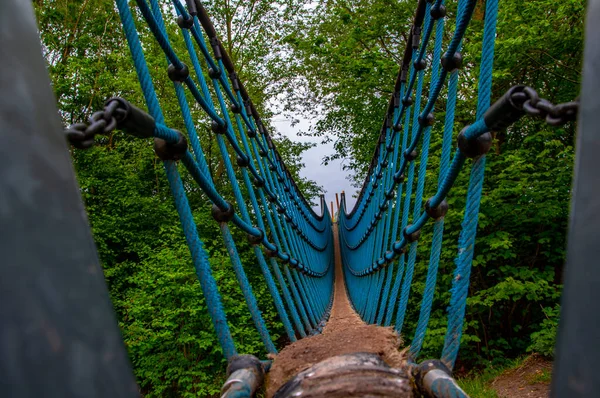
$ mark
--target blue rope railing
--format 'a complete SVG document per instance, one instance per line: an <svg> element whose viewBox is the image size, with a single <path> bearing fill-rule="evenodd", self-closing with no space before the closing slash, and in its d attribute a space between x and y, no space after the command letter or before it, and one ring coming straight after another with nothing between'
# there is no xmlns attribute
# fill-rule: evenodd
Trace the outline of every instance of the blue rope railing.
<svg viewBox="0 0 600 398"><path fill-rule="evenodd" d="M276 348L260 310L229 226L234 225L247 234L255 258L290 342L318 331L328 315L332 300L333 258L331 218L321 197L322 215L317 215L303 196L283 162L259 115L238 78L229 57L220 44L210 21L201 5L192 15L179 0L172 0L173 10L168 16L177 15L182 37L191 63L192 74L171 45L163 17L163 11L156 0L136 0L137 8L166 57L165 71L172 81L187 134L182 134L166 126L162 111L144 55L131 8L126 0L116 0L123 27L148 109L156 124L153 133L157 154L163 159L167 176L201 286L206 297L213 325L226 358L230 359L237 355L217 286L208 263L208 255L199 235L179 172L178 159L213 204L213 216L217 222L235 274L255 326L267 352L276 353ZM232 204L217 189L209 170L208 164L185 91L187 91L204 112L214 134L219 152L233 195ZM236 166L231 160L232 156L238 157Z"/></svg>
<svg viewBox="0 0 600 398"><path fill-rule="evenodd" d="M223 397L248 396L256 391L271 363L246 355L239 356L227 320L227 315L187 196L197 192L186 190L179 171L183 166L209 201L236 278L252 320L267 353L278 353L246 272L249 266L257 265L289 342L321 332L333 304L333 265L334 259L332 219L321 195L322 215L316 214L294 181L220 41L200 0L170 0L173 10L166 10L159 0L136 0L135 15L127 0L115 0L149 115L120 97L106 102L105 110L92 114L89 124L77 123L67 128L66 135L76 148L90 148L95 134L106 134L118 127L139 138L153 138L155 151L163 164L191 257L221 349L229 362L228 379L223 388ZM403 59L369 169L354 208L348 212L343 192L338 217L338 234L346 290L352 306L365 322L394 328L404 335L414 286L423 286L414 333L409 349L409 366L419 389L428 396L467 396L451 377L461 344L487 153L492 145L490 130L502 130L526 114L545 118L550 125L561 125L576 118L578 101L555 105L539 97L531 87L515 86L490 107L498 0L486 0L478 83L476 120L456 134L457 144L452 155L462 45L478 0L457 0L455 30L446 35L446 8L443 0L419 0ZM445 199L463 168L471 168L447 308L447 326L440 360L416 362L423 348L434 301L444 240L445 218L449 207ZM154 41L164 53L166 63L163 71L172 81L186 134L169 127L159 100L135 22L146 24ZM214 180L198 132L199 123L213 134L230 192L223 194ZM230 226L246 234L254 257L253 264L243 263ZM418 239L431 218L432 224L428 261L417 257L426 251ZM428 166L437 162L437 187L428 190ZM177 19L178 33L169 35L164 16ZM183 41L184 55L178 54L171 42L172 38ZM443 113L435 108L444 91L446 100ZM444 122L436 124L435 113L444 114ZM426 191L435 192L423 204ZM471 67L467 75L474 78L476 71ZM445 35L451 37L444 52ZM191 60L191 71L182 59ZM415 283L423 272L423 284ZM429 144L441 141L439 149Z"/></svg>
<svg viewBox="0 0 600 398"><path fill-rule="evenodd" d="M460 0L457 9L457 22L449 44L444 53L445 6L443 0L419 1L405 56L370 169L354 209L347 214L344 197L339 219L341 250L349 296L353 306L366 322L389 326L393 324L399 333L403 328L417 261L419 233L430 217L435 219L432 242L420 314L410 352L413 360L419 355L431 313L443 238L444 218L447 206L444 200L469 156L475 157L468 197L456 273L449 310L449 328L442 357L447 366L453 367L460 341L481 189L485 157L468 145L484 140L488 129L482 116L489 105L497 1L488 2L486 16L477 121L460 133L464 142L450 160L459 72L462 59L459 51L477 0ZM267 351L277 352L258 306L230 230L230 223L248 234L253 252L279 316L290 341L318 332L327 316L332 300L332 267L333 255L330 218L322 197L323 216L316 215L302 195L283 162L218 39L214 28L200 2L193 14L178 0L172 1L195 78L172 47L157 0L135 0L141 15L164 54L190 144L191 152L186 149L175 159L163 158L187 240L192 251L203 290L208 291L212 319L227 359L236 354L214 279L207 264L207 254L197 233L175 160L180 160L213 204L213 214L219 224L225 246L255 326ZM156 122L154 137L171 146L181 142L181 133L167 127L146 64L131 12L125 0L116 0L147 105ZM216 190L185 93L186 89L204 112L214 134L226 176L230 182L234 204ZM422 211L435 105L445 85L448 85L437 191ZM421 103L426 84L430 95ZM433 59L431 69L426 65L429 58ZM230 160L237 156L237 166Z"/></svg>
<svg viewBox="0 0 600 398"><path fill-rule="evenodd" d="M474 122L456 134L457 146L452 157L459 74L462 64L461 47L475 9L477 0L457 0L455 27L444 52L446 17L445 0L419 0L399 73L367 175L353 210L347 211L344 193L338 217L338 230L344 277L351 304L365 322L394 327L398 333L404 332L410 299L421 270L426 272L408 363L422 376L430 372L428 390L450 391L439 396L465 396L449 375L456 362L463 329L487 153L491 145L490 129L504 128L524 114L542 115L555 124L575 119L577 102L555 106L538 98L534 90L517 85L490 108L498 0L486 0L478 85L477 108ZM198 0L171 0L172 10L164 10L157 0L136 0L136 21L127 0L115 0L150 116L121 99L110 99L101 117L92 116L90 126L78 124L66 131L75 146L86 148L113 117L113 126L128 127L126 117L133 117L139 123L129 132L141 138L154 138L156 153L162 160L200 285L207 301L209 314L225 357L233 364L233 358L264 370L260 361L238 356L225 311L193 213L179 171L182 165L212 204L212 215L217 223L235 275L254 324L267 353L278 353L252 288L230 227L234 226L247 235L254 258L290 342L321 332L333 303L333 241L331 217L321 195L322 215L316 214L294 181L219 39L206 11ZM422 349L432 311L444 240L445 216L449 208L445 199L464 167L471 170L447 310L447 329L440 361L416 363ZM167 126L135 23L144 22L166 58L164 72L172 80L186 135ZM198 121L211 128L231 193L225 196L216 186L198 132ZM228 389L227 396L245 396L255 390L261 375L237 370L233 369L230 383L240 383L236 375L254 380ZM432 218L431 244L426 269L418 269L419 236ZM174 39L183 41L184 55L180 56L172 45L163 16L176 17L180 30ZM438 159L437 190L423 203L428 181L428 166ZM434 115L443 91L445 95L444 122L436 124ZM429 144L441 134L439 154ZM181 60L190 59L191 70ZM201 108L202 116L191 110ZM430 162L431 153L438 157Z"/></svg>
<svg viewBox="0 0 600 398"><path fill-rule="evenodd" d="M419 1L403 62L372 163L354 208L347 213L344 196L338 223L342 257L349 295L354 307L365 321L386 326L393 325L399 333L403 331L417 260L420 233L430 219L434 220L429 258L419 315L410 349L410 360L414 362L421 351L432 309L443 240L444 218L448 208L445 198L469 158L473 158L464 218L458 245L458 254L448 310L448 327L442 357L444 364L451 369L456 361L463 325L485 164L485 155L490 145L488 128L483 117L490 104L492 71L498 0L486 1L483 48L480 63L478 103L476 121L458 134L458 148L450 161L458 87L458 74L462 64L461 45L475 9L476 0L459 0L456 12L456 24L447 48L443 51L446 9L443 0ZM432 135L439 131L441 135L437 192L423 204ZM446 85L445 119L441 128L433 129L435 106ZM425 104L421 103L426 84L429 88Z"/></svg>

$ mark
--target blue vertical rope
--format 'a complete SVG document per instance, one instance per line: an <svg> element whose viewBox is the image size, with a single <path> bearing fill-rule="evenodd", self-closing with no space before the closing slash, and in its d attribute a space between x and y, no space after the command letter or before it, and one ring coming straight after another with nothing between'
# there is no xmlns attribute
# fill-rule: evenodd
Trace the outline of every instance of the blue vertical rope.
<svg viewBox="0 0 600 398"><path fill-rule="evenodd" d="M186 19L193 18L190 29L181 29L183 39L190 58L197 83L189 76L181 82L174 82L174 89L193 154L186 152L181 160L199 186L219 209L226 210L229 206L214 185L185 91L189 91L196 102L209 118L220 126L226 126L225 135L217 135L217 143L237 204L232 223L254 237L265 234L260 245L276 254L270 260L270 268L258 244L253 250L283 326L291 341L295 340L295 329L303 337L313 330L330 309L333 289L332 266L333 256L329 213L325 211L322 217L317 216L297 190L273 145L266 142L264 132L258 137L254 114L247 113L239 91L234 92L224 73L225 67L221 59L214 60L206 45L198 19L190 15L179 1L173 0L175 14ZM225 356L229 358L237 354L227 323L215 280L212 276L207 255L197 231L176 163L172 161L164 161L166 173L201 286L207 300L209 312ZM158 101L131 13L126 0L116 0L124 30L148 108L157 123L154 135L172 144L179 139L177 133L165 126L165 119ZM239 256L235 242L227 224L220 223L224 244L229 254L235 273L259 335L269 352L277 353L261 314ZM183 68L183 64L171 45L158 0L136 0L138 8L169 63L177 69ZM215 107L213 97L205 80L203 66L196 52L192 38L198 47L207 67L221 70L219 76L213 76L212 87L219 111ZM236 156L247 159L248 163L240 172L248 202L238 183L238 176L233 167L225 138ZM230 117L226 100L243 112L235 115L235 125ZM283 260L296 268L290 269L285 264L283 274L275 258ZM284 206L287 211L284 217L277 213L278 206ZM269 152L263 159L258 153L257 147ZM265 194L275 198L275 203L268 203ZM262 179L262 185L255 188L256 180ZM274 244L266 239L270 235ZM245 125L254 135L248 134ZM250 179L251 174L255 179L254 184ZM247 207L247 202L252 210L252 214ZM281 290L286 307L280 295Z"/></svg>
<svg viewBox="0 0 600 398"><path fill-rule="evenodd" d="M179 175L173 162L165 162L165 167L177 209L184 231L187 243L190 249L196 273L206 298L209 303L208 310L220 344L226 358L229 359L237 354L226 319L218 289L208 263L208 257L199 238L190 208ZM123 27L146 102L151 114L158 123L163 123L164 119L155 92L132 16L126 0L116 0L119 13Z"/></svg>
<svg viewBox="0 0 600 398"><path fill-rule="evenodd" d="M464 321L464 316L469 285L471 268L477 229L478 217L485 167L485 155L475 160L472 168L467 197L467 202L459 242L459 252L455 261L456 265L451 293L450 305L448 309L448 326L441 360L452 370L457 357ZM491 98L492 76L496 29L498 14L498 0L487 0L486 5L486 12L483 41L478 94L477 119L481 120L485 111L489 108Z"/></svg>
<svg viewBox="0 0 600 398"><path fill-rule="evenodd" d="M417 242L409 242L406 236L420 231L430 218L423 206L431 133L431 128L418 122L418 117L424 119L432 112L445 84L448 89L439 168L437 192L429 200L432 209L437 207L449 192L466 162L466 156L458 149L451 161L452 139L458 88L458 71L441 68L444 19L435 20L431 13L443 5L443 0L419 2L420 10L417 14L423 16L423 29L414 26L411 34L422 32L417 48L412 48L412 63L406 64L409 81L401 80L401 96L406 99L398 109L388 108L388 113L393 110L394 123L403 125L401 157L396 160L397 152L391 155L390 143L399 144L400 127L391 136L388 129L382 130L378 147L355 207L348 213L344 205L339 217L339 230L343 268L352 305L365 321L386 325L394 323L397 331L401 332L405 320L417 259ZM473 161L462 229L458 243L459 247L448 315L448 327L442 359L451 369L456 359L463 325L485 165L485 155ZM476 121L465 129L464 137L474 139L488 130L482 117L490 103L493 57L498 0L491 0L486 3L486 8ZM414 361L418 356L424 340L432 308L443 241L444 221L442 217L433 223L432 241L418 320L410 351L410 360ZM474 12L477 0L459 0L455 30L443 57L450 59L458 52ZM423 69L414 67L427 58L426 53L431 36L435 38L428 96L423 108L421 103L423 84L428 80ZM415 163L404 157L417 148L421 153L417 172ZM408 102L414 90L414 104ZM392 182L390 171L394 170Z"/></svg>

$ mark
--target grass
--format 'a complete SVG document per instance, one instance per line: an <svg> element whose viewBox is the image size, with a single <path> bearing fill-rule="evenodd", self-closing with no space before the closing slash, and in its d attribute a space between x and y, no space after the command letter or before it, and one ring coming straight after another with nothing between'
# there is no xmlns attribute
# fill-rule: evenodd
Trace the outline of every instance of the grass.
<svg viewBox="0 0 600 398"><path fill-rule="evenodd" d="M496 367L492 366L487 368L481 372L471 374L463 378L457 379L457 381L461 388L472 398L498 398L496 391L491 386L491 382L497 377L506 371L520 367L527 357L523 357L511 361L501 367Z"/></svg>
<svg viewBox="0 0 600 398"><path fill-rule="evenodd" d="M533 376L528 378L527 380L529 384L543 383L547 383L551 382L552 373L552 369L545 369L538 372L534 375Z"/></svg>

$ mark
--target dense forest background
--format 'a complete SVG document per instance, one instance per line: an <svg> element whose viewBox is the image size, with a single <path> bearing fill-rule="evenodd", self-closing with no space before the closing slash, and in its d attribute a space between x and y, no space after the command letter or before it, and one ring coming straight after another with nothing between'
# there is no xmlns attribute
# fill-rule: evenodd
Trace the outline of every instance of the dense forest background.
<svg viewBox="0 0 600 398"><path fill-rule="evenodd" d="M72 156L110 292L139 385L146 396L206 396L217 393L223 380L225 364L210 322L161 165L153 153L152 144L117 132L88 151L72 150ZM302 132L318 141L333 140L336 150L326 159L343 158L352 181L362 181L372 154L407 39L416 0L332 0L317 2L302 0L218 0L204 2L253 99L266 121L278 114L314 119L312 129ZM542 121L524 119L506 132L495 136L493 151L489 154L466 324L457 370L466 371L534 351L552 357L558 316L574 153L575 125L549 129ZM34 0L41 39L64 125L83 121L111 96L122 96L141 107L145 107L114 3L110 0ZM578 96L583 45L584 0L501 0L492 98L497 98L514 84L529 84L554 103L569 101ZM239 352L265 355L232 272L216 223L212 220L207 199L184 172L184 178L200 234L205 243ZM465 195L467 177L465 172L448 198L450 203L435 306L422 357L438 356L445 332L445 313ZM473 121L485 0L480 2L463 44L464 69L461 73L455 132ZM184 130L162 54L146 27L137 23L168 125ZM259 305L279 347L286 343L283 330L241 231L234 232ZM429 236L424 233L411 298L405 336L412 336L427 264ZM217 188L227 195L228 187L209 126L199 118L199 130ZM300 144L275 133L278 147L295 175L303 167L300 154L312 144ZM308 198L315 198L321 189L313 181L299 180ZM453 29L456 1L448 1L448 32ZM440 126L434 126L432 148L441 146ZM178 28L174 18L166 21L171 34L177 38ZM184 54L183 42L173 42L177 53ZM443 120L442 104L436 112ZM433 171L438 159L430 159Z"/></svg>

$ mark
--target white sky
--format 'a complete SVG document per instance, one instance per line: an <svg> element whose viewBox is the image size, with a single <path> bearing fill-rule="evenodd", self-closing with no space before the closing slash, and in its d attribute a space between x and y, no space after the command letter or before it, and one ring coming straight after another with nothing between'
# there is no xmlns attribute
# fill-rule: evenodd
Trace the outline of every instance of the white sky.
<svg viewBox="0 0 600 398"><path fill-rule="evenodd" d="M313 137L297 136L299 130L307 131L310 126L310 121L300 116L294 117L301 122L292 127L291 118L286 118L280 114L273 119L274 125L278 132L297 142L318 142L317 146L311 148L303 153L303 160L305 166L300 173L300 175L314 181L324 188L326 201L329 207L333 200L334 206L334 213L338 211L335 203L335 194L345 191L346 195L346 202L349 211L353 206L355 201L353 197L356 193L356 189L351 186L350 182L346 177L349 172L342 170L342 160L330 161L326 167L323 163L323 157L334 153L333 143L323 144L320 143L320 137ZM315 208L316 212L320 215L320 208Z"/></svg>

